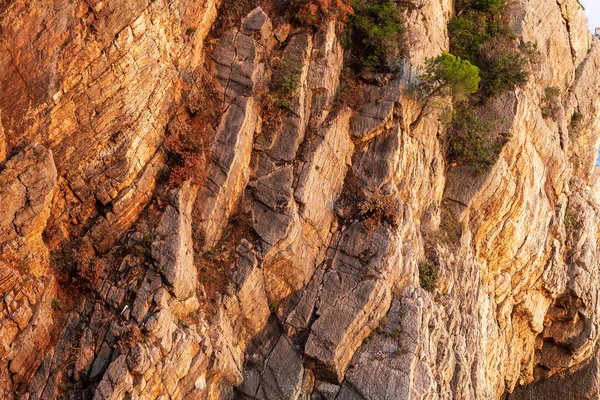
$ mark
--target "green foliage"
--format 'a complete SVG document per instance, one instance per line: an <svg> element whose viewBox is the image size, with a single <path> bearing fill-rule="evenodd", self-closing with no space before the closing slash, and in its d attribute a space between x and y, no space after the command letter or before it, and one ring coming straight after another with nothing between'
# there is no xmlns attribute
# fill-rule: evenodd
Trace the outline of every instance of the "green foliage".
<svg viewBox="0 0 600 400"><path fill-rule="evenodd" d="M481 11L494 13L499 11L505 4L505 0L466 0L465 3L473 8Z"/></svg>
<svg viewBox="0 0 600 400"><path fill-rule="evenodd" d="M545 118L551 118L555 120L558 116L558 113L560 109L560 89L557 87L546 87L542 96L541 102L541 106L542 116Z"/></svg>
<svg viewBox="0 0 600 400"><path fill-rule="evenodd" d="M152 250L152 243L156 237L152 233L148 233L144 236L142 241L131 246L128 252L133 255L147 260L151 260L152 258L151 254Z"/></svg>
<svg viewBox="0 0 600 400"><path fill-rule="evenodd" d="M436 289L439 271L438 267L435 264L428 260L419 262L419 278L421 287L426 290L430 292Z"/></svg>
<svg viewBox="0 0 600 400"><path fill-rule="evenodd" d="M474 111L478 105L505 91L524 85L528 79L530 66L539 62L540 54L535 43L527 42L518 42L509 24L509 17L505 12L506 0L463 0L458 2L457 13L448 23L450 42L450 51L437 58L426 62L425 71L421 77L421 89L425 93L426 105L429 98L436 95L452 95L455 110L449 119L446 141L447 147L447 160L449 164L467 164L476 166L478 171L484 171L494 164L506 140L489 121L494 119L489 117L483 122ZM420 113L416 122L422 117Z"/></svg>
<svg viewBox="0 0 600 400"><path fill-rule="evenodd" d="M482 47L486 41L490 39L501 28L494 21L490 21L489 15L472 10L469 10L464 13L451 19L448 24L448 29L450 38L451 52L461 57L471 60L478 60Z"/></svg>
<svg viewBox="0 0 600 400"><path fill-rule="evenodd" d="M576 228L577 222L577 216L574 212L570 210L566 210L564 216L564 223L567 234L570 234Z"/></svg>
<svg viewBox="0 0 600 400"><path fill-rule="evenodd" d="M279 301L275 301L269 304L269 308L271 312L271 313L276 314L279 308L280 304L280 302Z"/></svg>
<svg viewBox="0 0 600 400"><path fill-rule="evenodd" d="M274 106L281 109L292 109L291 100L300 87L301 79L301 66L289 63L284 63L279 67L277 71L269 92L266 96L266 102L268 102L271 107Z"/></svg>
<svg viewBox="0 0 600 400"><path fill-rule="evenodd" d="M298 67L289 66L285 66L283 69L283 73L280 77L276 84L277 85L276 89L284 95L292 95L298 90L300 83L300 72Z"/></svg>
<svg viewBox="0 0 600 400"><path fill-rule="evenodd" d="M425 69L420 79L421 87L427 97L436 96L451 96L455 102L459 102L467 100L469 95L476 92L480 81L479 68L473 65L468 61L449 53L445 52L437 58L427 59Z"/></svg>
<svg viewBox="0 0 600 400"><path fill-rule="evenodd" d="M405 29L404 24L403 9L397 2L390 0L353 0L352 5L354 13L349 15L349 40L345 41L351 48L354 63L362 72L395 72L399 70L402 58L406 51Z"/></svg>
<svg viewBox="0 0 600 400"><path fill-rule="evenodd" d="M54 310L58 310L62 309L62 307L58 298L53 298L51 301L51 309Z"/></svg>
<svg viewBox="0 0 600 400"><path fill-rule="evenodd" d="M502 15L504 0L470 0L465 3L454 18L450 20L448 27L450 38L450 49L453 54L470 61L480 68L482 80L481 85L481 97L484 99L498 94L505 90L513 89L526 83L528 76L528 62L534 62L539 55L536 45L528 42L517 44L516 38L511 30L507 19Z"/></svg>
<svg viewBox="0 0 600 400"><path fill-rule="evenodd" d="M527 82L528 74L525 68L527 61L518 51L507 51L497 55L491 59L484 61L482 66L483 72L483 79L484 83L483 88L483 93L485 97L495 96L506 90L512 89L518 86L522 86Z"/></svg>
<svg viewBox="0 0 600 400"><path fill-rule="evenodd" d="M578 111L574 111L571 118L570 125L571 130L575 130L579 128L583 120L583 114Z"/></svg>
<svg viewBox="0 0 600 400"><path fill-rule="evenodd" d="M451 124L448 128L448 150L447 159L449 163L475 165L479 171L485 171L495 163L504 143L504 139L498 136L490 123L483 121L474 114L472 108L468 107L462 107L457 109L454 113Z"/></svg>
<svg viewBox="0 0 600 400"><path fill-rule="evenodd" d="M216 257L217 253L215 248L213 248L211 249L206 251L203 256L204 256L205 259L213 261L217 258Z"/></svg>

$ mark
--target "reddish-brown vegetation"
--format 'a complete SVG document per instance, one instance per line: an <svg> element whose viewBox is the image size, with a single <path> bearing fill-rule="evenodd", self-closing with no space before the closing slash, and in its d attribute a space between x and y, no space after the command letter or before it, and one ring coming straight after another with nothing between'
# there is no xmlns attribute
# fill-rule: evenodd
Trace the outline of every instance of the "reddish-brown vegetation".
<svg viewBox="0 0 600 400"><path fill-rule="evenodd" d="M336 18L340 21L344 21L348 15L353 13L353 10L348 0L304 0L296 2L297 11L295 16L297 21L303 24L318 26L325 21L332 17Z"/></svg>
<svg viewBox="0 0 600 400"><path fill-rule="evenodd" d="M165 144L171 170L169 181L169 187L179 187L185 180L190 179L199 183L203 178L208 152L215 127L218 121L220 106L215 86L206 73L203 73L193 79L188 90L184 94L184 109L180 112L169 122Z"/></svg>

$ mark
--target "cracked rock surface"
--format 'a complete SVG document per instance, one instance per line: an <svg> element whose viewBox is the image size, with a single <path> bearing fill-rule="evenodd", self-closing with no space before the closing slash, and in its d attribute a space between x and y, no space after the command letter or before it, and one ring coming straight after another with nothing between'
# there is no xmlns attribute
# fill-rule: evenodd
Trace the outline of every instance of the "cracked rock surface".
<svg viewBox="0 0 600 400"><path fill-rule="evenodd" d="M447 23L454 13L453 0L419 1L404 10L408 52L397 74L355 77L351 102L344 103L347 52L339 20L326 17L315 27L299 24L280 2L196 0L0 1L0 398L10 400L57 399L186 399L342 400L455 399L599 399L600 173L594 167L600 135L600 42L588 32L584 12L578 0L522 0L510 5L510 23L519 41L537 43L541 58L526 86L502 93L479 108L494 116L508 141L489 171L445 164L443 110L434 110L420 119L421 104L409 93L425 60L448 49ZM555 118L544 118L540 97L548 86L561 91ZM438 278L434 287L423 284L433 264ZM169 176L179 167L184 179L175 186Z"/></svg>

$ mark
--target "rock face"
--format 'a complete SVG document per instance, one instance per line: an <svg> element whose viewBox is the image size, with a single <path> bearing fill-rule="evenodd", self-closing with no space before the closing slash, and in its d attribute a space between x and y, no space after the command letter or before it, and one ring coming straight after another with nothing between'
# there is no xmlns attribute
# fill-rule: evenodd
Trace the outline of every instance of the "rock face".
<svg viewBox="0 0 600 400"><path fill-rule="evenodd" d="M0 2L0 398L8 399L409 399L599 399L600 173L594 166L600 135L600 44L587 30L584 12L577 0L523 0L510 5L510 23L519 41L537 43L541 56L526 86L502 93L481 107L494 116L508 140L495 164L485 173L445 163L443 110L432 111L416 124L422 106L410 91L425 60L448 49L447 23L455 11L452 0L413 2L404 11L408 53L399 74L357 76L349 102L341 22L329 15L315 26L299 24L283 3L199 0L16 1ZM541 96L551 86L560 92L555 118L545 118ZM176 189L165 175L182 164L191 175ZM207 92L208 82L215 85L212 101L194 105L193 98ZM183 121L188 130L174 145L172 124ZM434 268L438 285L425 284ZM200 145L192 139L207 132Z"/></svg>
<svg viewBox="0 0 600 400"><path fill-rule="evenodd" d="M152 244L152 256L159 264L166 282L173 287L173 292L178 299L185 300L195 292L197 279L197 273L194 263L194 252L192 238L192 229L191 212L196 196L197 188L193 187L190 182L184 182L183 187L173 194L172 204L168 205L159 223L155 233L160 236Z"/></svg>
<svg viewBox="0 0 600 400"><path fill-rule="evenodd" d="M48 250L42 240L42 233L46 227L57 182L57 173L52 152L37 143L27 147L20 153L6 162L0 177L0 201L4 205L0 217L0 248L4 257L21 260L23 267L32 271L35 275L39 276L48 268L49 258Z"/></svg>

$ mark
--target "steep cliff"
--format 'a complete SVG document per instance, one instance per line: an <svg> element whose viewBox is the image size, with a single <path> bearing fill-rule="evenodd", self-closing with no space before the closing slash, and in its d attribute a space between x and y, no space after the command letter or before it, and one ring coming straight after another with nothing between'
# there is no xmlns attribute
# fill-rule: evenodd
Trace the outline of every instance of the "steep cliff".
<svg viewBox="0 0 600 400"><path fill-rule="evenodd" d="M344 1L320 2L181 0L0 1L0 297L0 398L10 399L600 399L599 342L600 177L594 166L600 135L600 45L587 29L584 12L577 0L519 0L508 4L504 14L516 42L538 46L526 82L478 103L477 112L494 120L494 127L505 140L489 169L448 161L448 100L427 108L415 93L424 64L450 48L448 24L459 8L452 0L400 1L403 39L401 64L386 72L357 71L350 65ZM338 12L315 13L325 2Z"/></svg>

